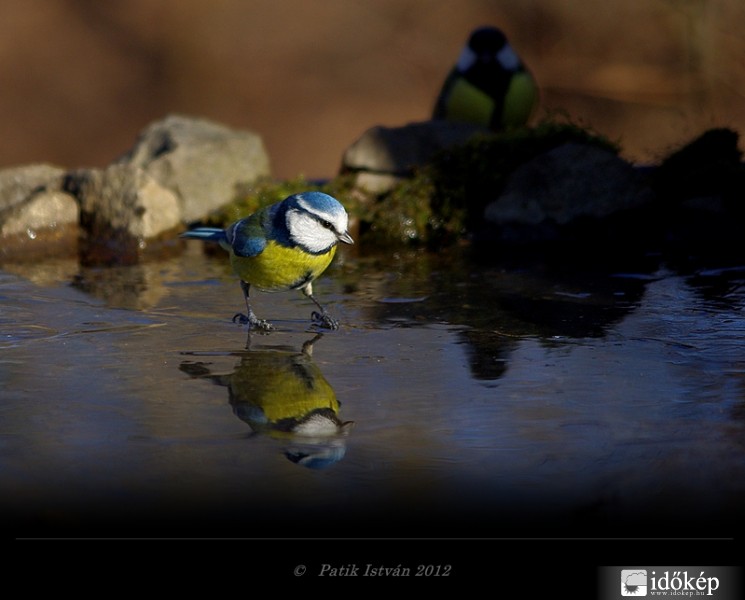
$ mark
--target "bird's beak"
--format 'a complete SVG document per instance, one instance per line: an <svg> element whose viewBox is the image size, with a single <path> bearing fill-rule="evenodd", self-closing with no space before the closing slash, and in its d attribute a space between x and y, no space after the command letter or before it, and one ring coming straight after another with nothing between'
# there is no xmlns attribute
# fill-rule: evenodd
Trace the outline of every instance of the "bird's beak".
<svg viewBox="0 0 745 600"><path fill-rule="evenodd" d="M338 235L338 238L340 241L350 245L354 244L354 241L347 231L343 233Z"/></svg>

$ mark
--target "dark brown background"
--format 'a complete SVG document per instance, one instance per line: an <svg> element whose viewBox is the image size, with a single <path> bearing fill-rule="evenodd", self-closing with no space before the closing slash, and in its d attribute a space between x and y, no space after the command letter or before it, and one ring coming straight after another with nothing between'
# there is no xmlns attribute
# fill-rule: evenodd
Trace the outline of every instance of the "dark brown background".
<svg viewBox="0 0 745 600"><path fill-rule="evenodd" d="M574 119L618 139L632 161L654 161L708 127L727 125L739 130L745 122L745 3L737 0L261 0L0 0L0 168L40 161L67 167L103 166L128 149L143 126L173 111L210 118L230 126L254 130L265 139L276 177L324 177L336 173L342 151L367 128L376 124L399 125L427 118L439 87L471 29L488 22L502 27L536 75L544 93L541 111L564 111Z"/></svg>

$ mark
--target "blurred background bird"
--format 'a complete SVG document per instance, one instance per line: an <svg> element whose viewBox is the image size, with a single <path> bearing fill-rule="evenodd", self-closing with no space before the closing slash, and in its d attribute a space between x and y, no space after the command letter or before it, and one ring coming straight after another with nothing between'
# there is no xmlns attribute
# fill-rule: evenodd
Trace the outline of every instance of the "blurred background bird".
<svg viewBox="0 0 745 600"><path fill-rule="evenodd" d="M248 325L250 329L269 330L274 327L267 321L256 317L251 307L249 298L251 286L268 292L300 290L315 303L319 311L312 312L311 319L322 328L337 329L339 324L314 297L312 284L329 265L335 254L339 242L354 244L348 232L348 214L339 201L327 194L312 191L292 195L280 202L266 207L224 229L208 227L200 227L184 232L181 237L216 242L229 252L232 268L239 278L248 313L234 315L233 320Z"/></svg>
<svg viewBox="0 0 745 600"><path fill-rule="evenodd" d="M509 43L504 33L495 27L481 27L472 32L455 66L446 79L434 107L433 118L472 123L499 131L525 125L537 106L539 95L537 85L533 77Z"/></svg>

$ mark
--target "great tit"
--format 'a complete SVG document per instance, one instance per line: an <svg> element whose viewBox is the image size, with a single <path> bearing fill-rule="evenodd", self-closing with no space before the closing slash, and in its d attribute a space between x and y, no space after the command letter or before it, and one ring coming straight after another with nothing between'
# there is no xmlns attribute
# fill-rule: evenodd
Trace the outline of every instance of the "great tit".
<svg viewBox="0 0 745 600"><path fill-rule="evenodd" d="M300 290L315 303L320 312L313 312L310 318L320 326L331 329L338 329L338 321L332 318L313 295L312 283L329 265L335 254L338 242L354 244L348 232L348 214L339 201L325 193L311 191L292 195L282 201L263 208L223 229L207 227L199 227L182 233L181 237L217 242L229 252L232 269L239 276L248 314L237 313L232 320L260 330L270 330L274 327L267 321L256 317L250 306L249 293L251 286L269 292Z"/></svg>
<svg viewBox="0 0 745 600"><path fill-rule="evenodd" d="M538 102L538 90L535 80L513 49L502 31L494 27L481 27L472 32L456 64L447 77L437 99L433 113L433 119L467 122L500 131L526 124Z"/></svg>

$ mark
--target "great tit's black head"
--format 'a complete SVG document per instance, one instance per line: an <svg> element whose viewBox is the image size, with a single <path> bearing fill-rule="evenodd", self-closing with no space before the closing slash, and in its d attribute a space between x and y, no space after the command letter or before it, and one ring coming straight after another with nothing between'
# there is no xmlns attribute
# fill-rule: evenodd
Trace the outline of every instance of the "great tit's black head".
<svg viewBox="0 0 745 600"><path fill-rule="evenodd" d="M493 60L494 56L500 51L507 42L506 37L502 31L494 27L482 27L473 31L469 37L468 46L479 58L483 57L489 60Z"/></svg>
<svg viewBox="0 0 745 600"><path fill-rule="evenodd" d="M476 29L472 32L458 60L458 68L461 73L472 72L487 72L492 69L497 68L507 72L514 72L521 68L521 63L519 58L512 48L503 32L495 27L487 26Z"/></svg>

